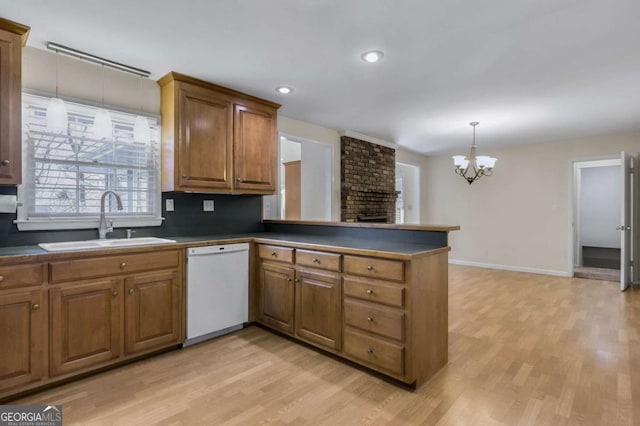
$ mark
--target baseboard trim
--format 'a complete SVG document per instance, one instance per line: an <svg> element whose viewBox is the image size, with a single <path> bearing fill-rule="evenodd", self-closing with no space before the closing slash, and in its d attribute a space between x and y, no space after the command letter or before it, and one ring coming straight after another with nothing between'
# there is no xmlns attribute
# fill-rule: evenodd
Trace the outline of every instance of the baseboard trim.
<svg viewBox="0 0 640 426"><path fill-rule="evenodd" d="M572 277L572 274L566 271L551 270L535 268L504 265L484 263L480 262L476 262L454 259L449 259L450 264L476 267L511 271L532 273L539 274L556 276L567 277Z"/></svg>

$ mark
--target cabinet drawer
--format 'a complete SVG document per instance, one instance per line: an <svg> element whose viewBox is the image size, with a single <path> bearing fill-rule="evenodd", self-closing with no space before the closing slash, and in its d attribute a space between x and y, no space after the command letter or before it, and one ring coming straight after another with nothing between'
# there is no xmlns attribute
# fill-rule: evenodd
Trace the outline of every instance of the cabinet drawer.
<svg viewBox="0 0 640 426"><path fill-rule="evenodd" d="M396 344L392 343L350 330L344 330L344 349L346 354L352 357L362 361L372 366L392 373L398 375L404 374L404 347Z"/></svg>
<svg viewBox="0 0 640 426"><path fill-rule="evenodd" d="M295 249L291 248L269 245L259 245L259 257L263 259L269 259L275 261L283 262L293 264L293 255Z"/></svg>
<svg viewBox="0 0 640 426"><path fill-rule="evenodd" d="M341 255L339 254L328 253L315 251L303 250L298 249L296 252L296 264L303 266L307 266L315 268L324 269L340 272L340 263Z"/></svg>
<svg viewBox="0 0 640 426"><path fill-rule="evenodd" d="M349 256L344 256L344 273L363 276L372 278L385 279L399 281L404 281L404 262L400 261L382 259L365 257Z"/></svg>
<svg viewBox="0 0 640 426"><path fill-rule="evenodd" d="M345 324L367 331L398 340L404 340L404 329L405 315L403 311L396 310L392 308L387 308L364 302L360 302L348 299L344 301Z"/></svg>
<svg viewBox="0 0 640 426"><path fill-rule="evenodd" d="M43 283L43 264L28 264L24 265L0 266L0 289L3 289L17 287L36 286Z"/></svg>
<svg viewBox="0 0 640 426"><path fill-rule="evenodd" d="M367 280L345 277L344 280L344 294L347 296L369 301L384 304L401 308L404 307L404 299L405 289L400 285L388 284L371 280Z"/></svg>
<svg viewBox="0 0 640 426"><path fill-rule="evenodd" d="M144 271L176 268L179 264L181 251L177 250L165 251L132 254L128 255L103 256L56 262L50 262L50 278L52 283L56 283L81 279Z"/></svg>

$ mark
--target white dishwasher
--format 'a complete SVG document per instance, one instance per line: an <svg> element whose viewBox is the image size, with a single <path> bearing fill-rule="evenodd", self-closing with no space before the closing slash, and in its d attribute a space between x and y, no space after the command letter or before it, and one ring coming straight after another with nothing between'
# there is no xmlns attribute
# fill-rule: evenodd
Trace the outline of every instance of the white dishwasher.
<svg viewBox="0 0 640 426"><path fill-rule="evenodd" d="M244 243L187 248L187 333L184 347L193 344L240 329L248 320L248 297L249 243Z"/></svg>

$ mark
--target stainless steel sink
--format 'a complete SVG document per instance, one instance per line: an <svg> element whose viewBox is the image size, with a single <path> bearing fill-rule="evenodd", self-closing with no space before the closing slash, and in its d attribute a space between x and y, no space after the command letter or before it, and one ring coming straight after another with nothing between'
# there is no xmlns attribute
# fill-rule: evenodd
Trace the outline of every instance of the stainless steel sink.
<svg viewBox="0 0 640 426"><path fill-rule="evenodd" d="M70 251L99 249L110 248L117 248L138 246L160 244L173 243L177 242L175 240L153 237L138 237L140 238L122 239L110 239L96 240L78 241L54 243L41 243L37 245L47 251L51 252Z"/></svg>

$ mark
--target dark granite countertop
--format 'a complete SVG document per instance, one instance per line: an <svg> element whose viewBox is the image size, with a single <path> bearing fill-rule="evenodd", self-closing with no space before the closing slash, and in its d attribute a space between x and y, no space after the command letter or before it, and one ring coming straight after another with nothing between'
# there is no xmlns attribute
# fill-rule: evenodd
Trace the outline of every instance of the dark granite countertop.
<svg viewBox="0 0 640 426"><path fill-rule="evenodd" d="M175 236L163 237L177 241L175 246L180 248L213 244L229 243L244 240L249 241L255 239L260 243L289 244L304 248L319 249L326 249L330 251L370 251L378 254L386 253L393 257L405 258L422 253L443 249L443 247L431 244L400 242L382 240L353 238L333 236L312 235L285 233L264 232L260 233L229 234L194 236ZM98 251L102 254L107 254L111 251L126 249L122 247L116 248L103 248L96 250L86 250L55 252L48 252L35 245L30 246L0 247L0 257L26 256L49 257L71 253ZM125 248L129 250L147 249L151 246L135 246ZM155 246L173 246L174 244L168 243Z"/></svg>

